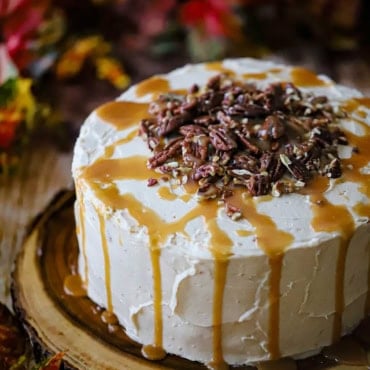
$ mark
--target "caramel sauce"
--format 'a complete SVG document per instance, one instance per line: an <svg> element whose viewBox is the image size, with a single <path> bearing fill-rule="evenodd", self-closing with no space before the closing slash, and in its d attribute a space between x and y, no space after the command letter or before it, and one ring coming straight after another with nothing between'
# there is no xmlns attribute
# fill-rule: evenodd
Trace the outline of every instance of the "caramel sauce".
<svg viewBox="0 0 370 370"><path fill-rule="evenodd" d="M269 281L270 288L269 295L270 308L269 325L269 339L268 348L270 353L271 359L276 359L280 357L279 340L280 303L280 285L282 264L284 253L294 239L292 235L284 231L278 229L271 217L267 215L258 213L253 198L249 197L243 197L243 193L237 192L227 200L230 204L241 208L243 216L251 223L255 230L258 245L265 253L269 258L269 263L271 271Z"/></svg>
<svg viewBox="0 0 370 370"><path fill-rule="evenodd" d="M110 259L108 251L107 239L106 234L106 228L104 216L100 212L97 208L96 210L98 217L100 230L102 251L103 253L105 277L106 293L106 305L107 311L111 312L113 311L112 300L111 277L110 263Z"/></svg>
<svg viewBox="0 0 370 370"><path fill-rule="evenodd" d="M346 135L351 144L358 149L358 153L353 153L351 158L342 160L344 169L343 174L345 179L349 181L353 181L360 184L359 190L369 197L370 195L370 176L363 173L361 173L361 169L367 165L369 161L370 155L370 129L366 127L366 134L363 136L357 136L349 132L346 132Z"/></svg>
<svg viewBox="0 0 370 370"><path fill-rule="evenodd" d="M362 111L358 111L357 114L362 118L366 118L368 114L364 111L360 110Z"/></svg>
<svg viewBox="0 0 370 370"><path fill-rule="evenodd" d="M360 216L367 217L369 217L370 213L370 204L357 203L353 208L356 213Z"/></svg>
<svg viewBox="0 0 370 370"><path fill-rule="evenodd" d="M80 236L81 248L84 261L84 282L86 288L88 285L88 264L86 246L86 240L85 217L85 206L83 201L83 197L82 197L80 185L77 182L76 190L78 193L79 219L79 223L80 227L79 228Z"/></svg>
<svg viewBox="0 0 370 370"><path fill-rule="evenodd" d="M281 73L282 71L282 69L277 67L273 68L272 68L267 71L270 73Z"/></svg>
<svg viewBox="0 0 370 370"><path fill-rule="evenodd" d="M71 296L78 297L83 297L87 294L85 286L80 276L81 275L70 274L65 277L63 287L65 293Z"/></svg>
<svg viewBox="0 0 370 370"><path fill-rule="evenodd" d="M214 71L228 75L233 76L235 75L235 72L232 70L223 66L223 63L219 61L215 61L217 62L210 62L205 65L205 67L207 70Z"/></svg>
<svg viewBox="0 0 370 370"><path fill-rule="evenodd" d="M265 73L244 73L242 76L243 78L248 79L261 79L261 80L266 78L267 76L267 74Z"/></svg>
<svg viewBox="0 0 370 370"><path fill-rule="evenodd" d="M191 181L191 180L182 185L186 193L192 195L196 193L198 189L198 185L195 181Z"/></svg>
<svg viewBox="0 0 370 370"><path fill-rule="evenodd" d="M292 83L300 87L326 86L328 85L328 83L320 79L316 74L309 70L305 68L301 67L296 67L291 70L291 75Z"/></svg>
<svg viewBox="0 0 370 370"><path fill-rule="evenodd" d="M323 195L319 196L317 195L311 197L311 208L313 212L313 218L311 224L315 231L330 232L335 232L339 231L341 234L341 240L338 255L336 273L335 296L335 311L333 329L333 342L339 339L341 335L342 325L342 315L345 307L344 296L344 285L345 265L347 252L350 239L352 237L355 227L351 213L350 213L345 205L332 205Z"/></svg>
<svg viewBox="0 0 370 370"><path fill-rule="evenodd" d="M161 360L166 357L166 353L163 349L162 347L158 347L154 345L144 345L143 347L142 345L141 353L143 356L145 358L152 361L156 361Z"/></svg>
<svg viewBox="0 0 370 370"><path fill-rule="evenodd" d="M315 202L320 203L322 200L322 194L328 190L330 185L329 178L324 176L318 176L308 183L306 187L302 188L299 193L303 195L309 195L310 197L311 202Z"/></svg>
<svg viewBox="0 0 370 370"><path fill-rule="evenodd" d="M163 358L164 351L162 347L163 343L163 332L162 297L162 282L160 264L160 260L161 250L158 245L158 242L155 237L150 236L151 241L150 248L150 254L152 266L153 286L153 299L154 321L154 340L153 345L147 348L151 347L152 354L156 353L156 357L153 357L153 359Z"/></svg>
<svg viewBox="0 0 370 370"><path fill-rule="evenodd" d="M213 209L214 214L211 213L206 220L208 228L211 234L210 247L215 259L214 262L214 278L213 311L213 319L212 323L213 327L213 358L211 362L208 366L212 369L218 370L227 369L228 367L225 362L223 357L222 340L222 326L223 304L224 288L225 288L228 266L228 259L233 243L226 233L220 229L216 221L218 204L213 200L209 207Z"/></svg>
<svg viewBox="0 0 370 370"><path fill-rule="evenodd" d="M181 194L180 198L182 201L186 203L187 202L192 198L192 194L187 193L182 195Z"/></svg>
<svg viewBox="0 0 370 370"><path fill-rule="evenodd" d="M116 315L112 312L107 310L104 310L101 314L101 320L105 323L111 325L116 325L118 324L118 320Z"/></svg>
<svg viewBox="0 0 370 370"><path fill-rule="evenodd" d="M110 145L105 148L104 156L103 157L107 159L112 157L114 153L115 148L118 146L122 145L131 141L138 135L138 130L132 130L128 135L114 143Z"/></svg>
<svg viewBox="0 0 370 370"><path fill-rule="evenodd" d="M246 237L251 235L254 233L251 231L242 229L240 230L236 230L237 235L242 237Z"/></svg>
<svg viewBox="0 0 370 370"><path fill-rule="evenodd" d="M153 76L136 85L136 88L135 92L137 97L142 97L148 94L156 94L167 93L170 89L169 81L166 79L159 76Z"/></svg>
<svg viewBox="0 0 370 370"><path fill-rule="evenodd" d="M215 370L228 369L228 366L225 362L223 357L222 338L222 325L223 303L224 290L225 286L228 267L228 259L221 259L216 256L214 263L214 278L213 311L213 318L212 322L213 330L213 358L211 362L206 365L210 368Z"/></svg>
<svg viewBox="0 0 370 370"><path fill-rule="evenodd" d="M354 100L358 102L360 105L365 106L365 107L370 109L370 97L362 97L360 98L355 98Z"/></svg>
<svg viewBox="0 0 370 370"><path fill-rule="evenodd" d="M265 214L258 213L253 197L245 197L243 191L235 191L233 196L227 198L227 202L236 207L242 208L241 209L243 217L249 221L254 228L254 232L256 235L258 246L270 257L275 257L283 254L292 242L294 238L290 233L278 229L271 217Z"/></svg>
<svg viewBox="0 0 370 370"><path fill-rule="evenodd" d="M341 318L344 307L344 295L343 290L345 262L348 245L350 239L354 231L354 224L352 216L345 206L335 206L329 203L325 198L323 194L328 186L329 180L324 178L317 178L313 185L309 185L303 192L310 195L314 217L312 224L313 228L317 231L325 231L329 232L340 231L342 238L339 252L336 276L336 283L335 302L336 310L333 331L333 340L337 340L341 332ZM347 159L342 159L343 175L344 181L354 182L360 185L358 188L369 200L370 196L370 176L360 172L368 164L370 157L370 129L366 123L351 117L358 124L362 126L364 132L364 136L357 136L350 132L345 132L351 146L356 147L359 151L352 154L351 158ZM358 99L351 99L345 102L342 107L349 113L356 111L361 105L370 106L370 98L360 98ZM359 203L352 208L359 216L370 217L370 203ZM370 289L368 289L367 302L366 313L370 312ZM369 282L368 286L370 287L370 271L369 274Z"/></svg>
<svg viewBox="0 0 370 370"><path fill-rule="evenodd" d="M161 199L164 199L170 201L176 200L177 198L176 194L173 193L170 188L166 186L163 186L158 189L157 193Z"/></svg>
<svg viewBox="0 0 370 370"><path fill-rule="evenodd" d="M114 101L105 104L97 109L96 113L101 119L114 126L119 130L123 130L138 124L140 120L148 116L148 110L149 104L145 103L141 103L125 101Z"/></svg>
<svg viewBox="0 0 370 370"><path fill-rule="evenodd" d="M129 179L142 180L146 180L151 177L160 177L160 175L153 171L147 169L146 165L147 157L143 156L133 156L128 158L108 159L99 159L90 166L85 168L82 175L83 178L90 182L99 182L108 184L116 180Z"/></svg>
<svg viewBox="0 0 370 370"><path fill-rule="evenodd" d="M353 98L347 100L341 104L341 108L348 113L352 113L356 111L360 106L361 105L357 98Z"/></svg>
<svg viewBox="0 0 370 370"><path fill-rule="evenodd" d="M147 356L155 348L162 348L162 298L160 264L160 245L164 243L168 236L175 233L185 233L185 227L188 222L197 217L204 217L206 224L211 236L209 248L215 258L215 277L213 311L213 322L214 332L213 336L214 350L214 363L219 364L223 363L222 348L222 301L227 269L227 262L232 244L230 238L217 225L216 218L218 207L217 202L213 201L200 203L183 217L173 222L166 222L150 208L146 207L131 194L120 194L117 187L110 181L118 176L133 177L142 176L136 163L133 167L122 165L122 160L102 160L96 162L84 172L83 176L92 182L91 184L96 194L106 205L115 209L126 209L139 223L147 228L150 241L150 245L153 276L154 321L155 323L153 348L147 346ZM108 186L100 187L98 183L104 183ZM134 158L129 158L129 162ZM117 161L119 165L115 166Z"/></svg>
<svg viewBox="0 0 370 370"><path fill-rule="evenodd" d="M212 360L211 362L207 363L207 369L212 370L227 370L229 369L229 365L224 362L225 361L220 362L214 361Z"/></svg>

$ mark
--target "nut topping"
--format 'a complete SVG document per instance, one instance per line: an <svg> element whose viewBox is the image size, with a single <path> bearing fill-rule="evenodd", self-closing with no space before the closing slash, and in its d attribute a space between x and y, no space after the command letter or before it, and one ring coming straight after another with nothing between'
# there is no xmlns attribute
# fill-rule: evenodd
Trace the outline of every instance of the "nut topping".
<svg viewBox="0 0 370 370"><path fill-rule="evenodd" d="M325 176L336 179L342 175L342 168L338 153L338 145L349 145L346 136L336 123L339 118L345 117L344 113L332 105L327 97L304 93L291 83L275 83L261 89L249 83L232 79L228 76L218 75L211 78L203 89L194 83L185 96L168 93L160 96L158 100L150 104L149 113L150 117L142 120L139 133L146 142L153 155L148 161L148 167L177 178L183 182L184 178L198 183L198 195L200 199L209 199L220 198L221 203L232 194L235 187L242 187L254 197L269 194L276 196L297 191L304 186L315 176ZM231 208L225 203L226 213L235 219L240 216L240 210ZM154 186L157 182L149 178L147 186Z"/></svg>

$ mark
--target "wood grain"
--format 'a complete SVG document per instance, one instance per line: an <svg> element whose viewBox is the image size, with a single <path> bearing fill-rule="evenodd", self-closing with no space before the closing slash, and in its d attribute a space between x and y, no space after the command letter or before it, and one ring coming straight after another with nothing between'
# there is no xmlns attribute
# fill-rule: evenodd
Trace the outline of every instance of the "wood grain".
<svg viewBox="0 0 370 370"><path fill-rule="evenodd" d="M65 188L72 187L71 173L70 169L72 156L72 152L61 153L49 144L37 143L39 144L31 147L23 154L22 161L17 173L7 178L0 178L0 301L4 302L10 305L9 288L10 282L10 274L13 264L14 259L20 248L27 231L27 227L33 218L37 216L45 207L59 190Z"/></svg>

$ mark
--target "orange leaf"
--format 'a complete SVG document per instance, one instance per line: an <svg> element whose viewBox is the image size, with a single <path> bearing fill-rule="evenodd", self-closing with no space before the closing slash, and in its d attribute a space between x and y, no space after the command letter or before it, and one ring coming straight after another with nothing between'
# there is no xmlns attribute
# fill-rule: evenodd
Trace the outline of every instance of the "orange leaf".
<svg viewBox="0 0 370 370"><path fill-rule="evenodd" d="M61 366L62 362L62 358L64 357L65 353L66 352L60 352L56 354L49 359L46 364L41 367L40 370L59 370Z"/></svg>

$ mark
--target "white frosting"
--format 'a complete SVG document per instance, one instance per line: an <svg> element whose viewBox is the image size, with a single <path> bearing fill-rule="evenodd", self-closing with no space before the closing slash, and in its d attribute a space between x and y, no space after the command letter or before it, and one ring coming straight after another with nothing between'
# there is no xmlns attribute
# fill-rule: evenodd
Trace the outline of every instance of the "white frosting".
<svg viewBox="0 0 370 370"><path fill-rule="evenodd" d="M138 127L118 130L93 112L83 126L75 148L73 163L73 173L77 188L76 216L78 225L85 227L85 254L80 252L79 267L83 279L87 262L88 296L101 306L107 307L107 284L98 212L104 217L109 260L113 311L131 338L143 344L153 344L153 282L148 229L137 221L127 209L111 209L99 199L89 183L80 177L84 168L92 164L103 155L106 147L125 137ZM316 350L331 343L335 306L335 284L338 253L341 241L340 232L317 232L311 227L312 212L308 195L290 194L267 201L255 200L258 213L270 216L279 229L289 232L294 238L283 258L280 286L280 325L279 343L281 356L297 356ZM183 233L173 234L161 244L160 269L162 280L163 347L167 352L205 363L211 362L213 355L213 321L214 258L210 248L210 235L202 216L188 222ZM217 224L232 240L231 256L228 267L223 301L222 332L223 357L228 364L247 364L270 359L268 350L270 305L269 294L270 265L268 258L258 244L253 227L247 220L232 221L221 207L217 215ZM370 229L367 217L359 216L352 208L359 203L367 204L370 200L359 189L359 184L333 180L325 196L333 205L345 205L353 217L356 230L349 245L346 260L344 282L344 297L345 307L342 318L342 334L347 333L363 318L368 287L369 251ZM148 188L146 180L113 180L121 194L131 194L165 222L172 223L185 215L199 204L195 197L185 201L180 198L182 188L172 181ZM265 72L268 78L254 81L260 87L273 82L290 79L290 67L250 59L224 60L224 66L239 74ZM169 82L172 89L187 89L195 82L201 85L217 73L200 64L185 66L164 76ZM355 90L336 85L326 77L321 77L329 85L302 89L320 95L327 95L334 105L361 94ZM125 158L135 155L152 156L146 144L139 136L131 141L116 147L112 158ZM138 99L133 85L118 100L140 102L151 102L151 93ZM158 187L168 186L179 197L172 201L159 198ZM353 120L343 120L343 127L357 135L363 135L362 127ZM340 157L349 158L353 154L344 146L339 149ZM249 230L250 236L241 236L238 230ZM81 203L83 206L83 224L79 218ZM280 73L268 71L277 67L282 68ZM82 236L78 235L81 249ZM363 110L370 114L365 106Z"/></svg>

